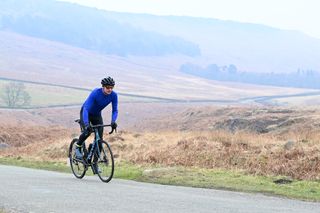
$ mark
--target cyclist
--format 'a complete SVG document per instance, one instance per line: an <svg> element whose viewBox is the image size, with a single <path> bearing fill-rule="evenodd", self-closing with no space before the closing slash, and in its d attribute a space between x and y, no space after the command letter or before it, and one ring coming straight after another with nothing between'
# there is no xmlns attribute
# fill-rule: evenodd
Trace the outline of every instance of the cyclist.
<svg viewBox="0 0 320 213"><path fill-rule="evenodd" d="M83 156L82 151L82 145L85 140L89 137L92 131L90 124L94 125L103 124L103 121L101 113L102 110L112 102L112 111L111 126L112 130L116 130L117 126L116 122L118 114L118 98L117 94L113 89L115 85L115 82L112 77L102 78L101 82L102 88L97 88L93 90L84 103L80 111L80 122L82 133L79 138L78 142L76 144L77 147L75 151L76 157L77 158L82 160ZM98 159L94 156L93 163L94 173L99 172L97 165L95 163ZM98 132L102 141L103 138L103 127L99 127ZM101 148L101 143L99 143L99 148Z"/></svg>

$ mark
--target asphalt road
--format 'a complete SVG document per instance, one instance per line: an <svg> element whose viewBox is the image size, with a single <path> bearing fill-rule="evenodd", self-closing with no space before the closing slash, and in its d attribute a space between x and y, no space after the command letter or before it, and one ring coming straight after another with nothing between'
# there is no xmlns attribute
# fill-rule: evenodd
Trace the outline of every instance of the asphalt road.
<svg viewBox="0 0 320 213"><path fill-rule="evenodd" d="M257 213L262 212L283 212L293 213L320 212L320 203L316 203L266 196L259 194L251 194L217 190L169 186L114 179L109 183L103 183L97 176L85 177L81 180L76 179L72 174L68 174L24 168L0 165L0 209L4 208L6 212L104 212L117 212L122 213L126 212L135 213L151 212L155 213L160 212L170 213L181 212L206 212L210 213L217 212L241 212L246 213L253 212Z"/></svg>

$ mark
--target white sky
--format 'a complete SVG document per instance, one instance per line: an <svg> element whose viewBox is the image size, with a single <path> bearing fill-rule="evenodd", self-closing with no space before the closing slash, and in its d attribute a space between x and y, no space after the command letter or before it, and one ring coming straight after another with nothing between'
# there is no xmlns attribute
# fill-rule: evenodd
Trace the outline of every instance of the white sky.
<svg viewBox="0 0 320 213"><path fill-rule="evenodd" d="M232 20L236 21L263 24L282 29L298 30L320 39L320 0L63 0L84 5L112 11L139 13L146 13L160 15L180 15L200 17L208 17L226 20Z"/></svg>

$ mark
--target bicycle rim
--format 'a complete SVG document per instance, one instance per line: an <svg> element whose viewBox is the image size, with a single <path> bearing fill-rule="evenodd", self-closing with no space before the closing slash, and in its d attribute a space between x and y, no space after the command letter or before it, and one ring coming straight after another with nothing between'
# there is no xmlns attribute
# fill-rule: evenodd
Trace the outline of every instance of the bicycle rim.
<svg viewBox="0 0 320 213"><path fill-rule="evenodd" d="M76 143L79 140L77 139L73 139L70 145L69 150L69 156L70 166L73 173L75 177L80 179L83 178L86 172L86 166L80 161L76 159L75 155Z"/></svg>
<svg viewBox="0 0 320 213"><path fill-rule="evenodd" d="M114 171L114 160L112 152L110 147L108 143L104 141L102 141L101 144L100 156L98 158L97 164L100 171L100 172L97 173L100 179L104 182L108 182L112 179Z"/></svg>

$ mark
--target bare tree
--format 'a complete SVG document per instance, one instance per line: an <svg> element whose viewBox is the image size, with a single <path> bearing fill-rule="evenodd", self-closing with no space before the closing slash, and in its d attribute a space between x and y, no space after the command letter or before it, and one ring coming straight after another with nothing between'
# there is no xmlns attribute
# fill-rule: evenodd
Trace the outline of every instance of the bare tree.
<svg viewBox="0 0 320 213"><path fill-rule="evenodd" d="M16 108L30 105L31 101L31 97L30 96L25 90L25 85L21 82L11 82L7 84L4 89L4 92L1 98L2 98L8 107L12 108Z"/></svg>

